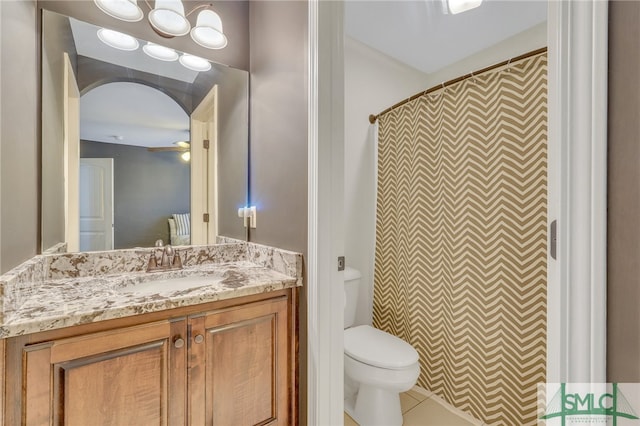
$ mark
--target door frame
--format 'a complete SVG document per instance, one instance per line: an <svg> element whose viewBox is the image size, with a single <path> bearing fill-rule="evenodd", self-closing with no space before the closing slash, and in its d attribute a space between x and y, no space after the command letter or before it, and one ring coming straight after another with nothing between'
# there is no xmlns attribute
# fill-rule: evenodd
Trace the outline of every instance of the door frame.
<svg viewBox="0 0 640 426"><path fill-rule="evenodd" d="M63 120L64 124L63 149L63 171L64 175L65 237L68 252L79 252L79 172L80 150L80 93L74 71L68 53L63 52L63 71L64 75L63 90Z"/></svg>
<svg viewBox="0 0 640 426"><path fill-rule="evenodd" d="M337 270L337 257L344 255L343 229L344 225L344 110L343 1L310 0L308 17L309 43L308 70L309 74L308 144L308 234L306 291L308 300L307 323L307 425L338 425L343 423L343 358L344 298L343 273Z"/></svg>
<svg viewBox="0 0 640 426"><path fill-rule="evenodd" d="M191 245L198 245L215 244L217 233L218 210L217 201L217 119L218 85L214 86L190 115L191 185ZM209 214L209 222L204 222L203 215ZM208 149L204 145L203 140L209 140Z"/></svg>
<svg viewBox="0 0 640 426"><path fill-rule="evenodd" d="M548 109L549 162L548 221L557 220L557 261L548 257L547 382L606 382L606 329L607 151L608 1L550 1L548 17L549 96Z"/></svg>
<svg viewBox="0 0 640 426"><path fill-rule="evenodd" d="M558 260L548 258L547 382L606 382L606 158L607 52L608 2L570 2L550 0L548 10L549 103L548 142L548 223L557 220ZM307 424L341 424L343 417L343 309L333 309L343 303L342 274L336 270L336 257L343 254L343 172L337 169L343 165L343 6L342 1L309 0L308 21L309 59L308 220L307 296L308 300L307 349Z"/></svg>

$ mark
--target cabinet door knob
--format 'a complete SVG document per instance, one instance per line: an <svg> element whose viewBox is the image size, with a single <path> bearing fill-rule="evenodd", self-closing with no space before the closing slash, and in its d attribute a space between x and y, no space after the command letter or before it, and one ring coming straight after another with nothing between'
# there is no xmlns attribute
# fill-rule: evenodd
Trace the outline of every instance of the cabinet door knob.
<svg viewBox="0 0 640 426"><path fill-rule="evenodd" d="M184 340L180 337L179 336L174 339L174 344L175 348L182 348L184 345Z"/></svg>
<svg viewBox="0 0 640 426"><path fill-rule="evenodd" d="M204 339L203 335L199 334L194 337L195 343L199 344L203 342L204 340Z"/></svg>

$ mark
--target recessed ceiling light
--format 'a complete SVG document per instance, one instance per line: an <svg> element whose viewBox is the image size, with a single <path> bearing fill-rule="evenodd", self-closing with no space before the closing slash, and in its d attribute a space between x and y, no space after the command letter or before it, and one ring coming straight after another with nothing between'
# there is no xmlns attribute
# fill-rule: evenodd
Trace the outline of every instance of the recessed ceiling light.
<svg viewBox="0 0 640 426"><path fill-rule="evenodd" d="M207 71L212 68L210 62L205 59L192 55L187 54L183 54L179 59L180 63L187 68L199 72Z"/></svg>
<svg viewBox="0 0 640 426"><path fill-rule="evenodd" d="M448 11L452 14L456 14L464 12L480 6L483 0L447 0Z"/></svg>
<svg viewBox="0 0 640 426"><path fill-rule="evenodd" d="M137 0L94 0L94 2L100 10L112 17L129 22L135 22L140 21L143 17L143 13L137 4Z"/></svg>
<svg viewBox="0 0 640 426"><path fill-rule="evenodd" d="M136 50L139 46L138 40L133 37L126 34L111 30L102 28L98 30L97 34L100 40L111 47L118 49L127 51L131 51Z"/></svg>
<svg viewBox="0 0 640 426"><path fill-rule="evenodd" d="M173 61L177 60L179 56L177 52L173 49L160 45L150 42L143 46L143 51L149 56L155 59L166 61Z"/></svg>

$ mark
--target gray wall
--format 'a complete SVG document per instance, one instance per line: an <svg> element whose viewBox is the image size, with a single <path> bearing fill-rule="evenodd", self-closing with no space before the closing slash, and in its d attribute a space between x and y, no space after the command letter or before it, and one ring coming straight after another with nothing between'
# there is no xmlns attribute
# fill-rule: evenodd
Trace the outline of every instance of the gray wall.
<svg viewBox="0 0 640 426"><path fill-rule="evenodd" d="M39 60L36 5L35 1L24 0L22 1L2 1L0 5L0 95L0 272L5 272L35 255L39 250L39 214L38 195L39 191L38 134L39 111L38 101L39 87L38 64Z"/></svg>
<svg viewBox="0 0 640 426"><path fill-rule="evenodd" d="M156 34L150 25L146 25L146 17L148 10L144 0L139 0L138 4L145 14L144 25L137 23L128 23L110 17L98 9L94 2L89 0L81 1L74 0L68 1L46 0L39 0L38 3L40 7L66 15L86 22L116 30L119 30L141 39L154 42L240 69L249 70L249 54L248 1L241 0L227 1L213 1L183 0L186 14L198 5L212 3L216 12L220 15L225 33L228 39L228 44L224 49L214 50L203 48L194 43L189 36L177 37L170 39L164 38ZM197 16L197 11L188 18L194 26Z"/></svg>
<svg viewBox="0 0 640 426"><path fill-rule="evenodd" d="M307 23L308 5L306 1L260 1L250 2L250 34L251 56L250 71L251 75L249 189L250 203L258 207L257 228L249 230L249 240L255 242L306 253L307 247L307 171L308 109L307 84L308 28ZM305 425L307 412L306 320L307 312L305 286L300 291L299 314L299 425Z"/></svg>
<svg viewBox="0 0 640 426"><path fill-rule="evenodd" d="M623 382L640 382L640 310L637 306L640 302L640 227L638 221L640 214L640 89L637 82L640 74L640 26L640 2L610 1L609 34L608 189L608 213L607 352L608 381Z"/></svg>
<svg viewBox="0 0 640 426"><path fill-rule="evenodd" d="M243 222L237 215L238 208L247 205L248 179L249 133L249 77L247 73L229 68L220 71L225 83L218 86L218 126L217 157L218 197L218 235L245 240L247 236L247 229L243 226Z"/></svg>
<svg viewBox="0 0 640 426"><path fill-rule="evenodd" d="M65 240L64 171L63 153L64 149L64 121L63 98L64 64L63 53L68 52L74 73L77 77L77 57L69 23L67 18L53 13L43 15L43 25L42 84L42 158L47 160L42 162L42 175L46 177L42 181L42 211L47 213L42 216L42 248L45 250L60 242Z"/></svg>
<svg viewBox="0 0 640 426"><path fill-rule="evenodd" d="M251 79L250 138L250 202L258 208L258 228L250 230L250 241L305 253L307 244L307 29L307 3L302 1L253 1L250 8Z"/></svg>
<svg viewBox="0 0 640 426"><path fill-rule="evenodd" d="M126 145L81 141L81 158L114 158L114 248L151 247L157 239L162 239L166 245L169 241L169 231L167 219L174 213L185 213L190 211L190 163L186 163L181 160L178 152L149 152L146 148Z"/></svg>

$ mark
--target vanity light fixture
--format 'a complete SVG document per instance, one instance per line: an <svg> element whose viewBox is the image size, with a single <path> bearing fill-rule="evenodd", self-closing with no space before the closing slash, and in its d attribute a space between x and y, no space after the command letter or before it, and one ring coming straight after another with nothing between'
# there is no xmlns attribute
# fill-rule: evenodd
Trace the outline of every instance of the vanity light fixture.
<svg viewBox="0 0 640 426"><path fill-rule="evenodd" d="M137 0L93 0L99 9L108 15L127 22L135 22L140 21L143 17L143 12L137 4Z"/></svg>
<svg viewBox="0 0 640 426"><path fill-rule="evenodd" d="M476 8L482 4L482 0L446 0L448 12L452 14L456 14L460 13Z"/></svg>
<svg viewBox="0 0 640 426"><path fill-rule="evenodd" d="M222 22L220 16L212 10L203 10L198 15L196 26L191 31L191 37L196 43L203 47L211 49L223 49L227 44L227 39L223 32Z"/></svg>
<svg viewBox="0 0 640 426"><path fill-rule="evenodd" d="M138 40L133 37L126 34L111 30L102 28L97 31L97 35L100 40L104 43L111 47L122 50L128 51L132 51L136 50L139 46Z"/></svg>
<svg viewBox="0 0 640 426"><path fill-rule="evenodd" d="M162 37L169 38L190 34L195 43L209 49L223 49L227 44L227 39L223 32L221 17L212 9L213 4L205 4L197 6L185 14L184 5L181 0L155 0L153 9L148 0L144 0L150 10L147 18L154 31ZM98 8L110 16L128 22L135 22L141 20L143 16L143 12L137 4L137 0L93 0ZM197 10L201 10L197 15L196 25L192 30L188 17Z"/></svg>
<svg viewBox="0 0 640 426"><path fill-rule="evenodd" d="M207 71L211 69L211 65L209 61L200 57L188 54L184 54L180 56L179 61L183 66L191 70L198 72L202 72Z"/></svg>
<svg viewBox="0 0 640 426"><path fill-rule="evenodd" d="M148 13L148 19L151 25L158 34L164 37L169 37L182 36L189 33L191 26L185 15L184 6L181 0L155 0L155 7Z"/></svg>
<svg viewBox="0 0 640 426"><path fill-rule="evenodd" d="M173 49L160 45L150 42L143 46L143 51L149 56L155 59L163 61L173 61L177 60L179 56L177 52Z"/></svg>

